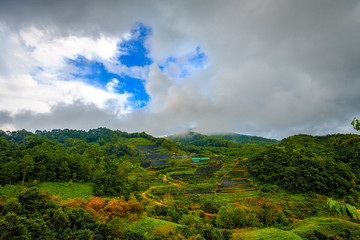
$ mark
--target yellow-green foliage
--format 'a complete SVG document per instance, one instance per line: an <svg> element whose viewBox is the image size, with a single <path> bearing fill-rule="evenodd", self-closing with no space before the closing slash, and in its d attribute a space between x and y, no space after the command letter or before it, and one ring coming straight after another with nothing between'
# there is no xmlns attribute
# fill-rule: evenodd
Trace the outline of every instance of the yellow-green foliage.
<svg viewBox="0 0 360 240"><path fill-rule="evenodd" d="M233 235L233 239L236 240L264 240L262 239L271 240L290 240L288 239L295 240L301 240L302 238L297 235L296 234L291 232L273 228L263 228L265 229L260 229L247 232L243 233L236 233Z"/></svg>
<svg viewBox="0 0 360 240"><path fill-rule="evenodd" d="M59 182L45 182L38 184L38 186L39 190L46 191L50 192L52 196L59 196L63 199L65 200L69 198L72 199L77 198L79 197L84 199L88 199L89 197L94 195L94 183L81 183L73 182L75 183Z"/></svg>
<svg viewBox="0 0 360 240"><path fill-rule="evenodd" d="M178 224L164 220L152 218L150 217L141 217L135 222L131 225L129 227L130 230L144 234L149 235L151 235L153 232L155 227L161 227L168 226L172 226L172 228L176 228L174 227L179 226L179 224Z"/></svg>
<svg viewBox="0 0 360 240"><path fill-rule="evenodd" d="M313 217L304 220L296 225L292 232L298 235L303 238L308 239L360 239L360 225L358 224L341 219L335 218L323 218Z"/></svg>
<svg viewBox="0 0 360 240"><path fill-rule="evenodd" d="M188 168L188 169L180 171L174 171L169 173L168 175L177 174L193 174L195 173L197 169L195 168Z"/></svg>
<svg viewBox="0 0 360 240"><path fill-rule="evenodd" d="M152 145L155 143L147 139L143 138L133 138L119 137L118 139L118 143L124 144L135 145Z"/></svg>
<svg viewBox="0 0 360 240"><path fill-rule="evenodd" d="M233 239L246 240L267 239L295 239L293 240L302 239L360 239L360 225L358 224L341 219L335 218L325 218L311 217L313 218L308 218L301 222L297 224L293 230L289 231L284 231L279 229L271 228L267 228L250 231L243 233L234 233Z"/></svg>

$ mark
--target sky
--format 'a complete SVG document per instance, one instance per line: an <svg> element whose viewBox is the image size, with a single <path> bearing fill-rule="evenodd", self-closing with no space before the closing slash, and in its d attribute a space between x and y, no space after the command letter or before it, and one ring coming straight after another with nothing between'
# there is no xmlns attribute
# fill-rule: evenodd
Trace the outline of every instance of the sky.
<svg viewBox="0 0 360 240"><path fill-rule="evenodd" d="M350 124L352 119L360 116L360 1L316 0L242 0L224 1L206 0L164 1L66 0L0 0L0 130L16 130L89 129L104 127L130 132L145 132L155 136L162 136L183 132L189 129L202 133L214 133L231 132L280 139L297 134L323 135L337 133L355 133Z"/></svg>

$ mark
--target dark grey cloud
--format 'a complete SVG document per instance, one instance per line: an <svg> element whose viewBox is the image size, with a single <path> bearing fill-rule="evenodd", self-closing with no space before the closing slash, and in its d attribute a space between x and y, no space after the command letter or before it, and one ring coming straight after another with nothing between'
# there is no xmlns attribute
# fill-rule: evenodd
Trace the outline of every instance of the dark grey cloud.
<svg viewBox="0 0 360 240"><path fill-rule="evenodd" d="M29 111L24 111L10 116L8 112L0 112L0 120L2 124L11 124L16 129L26 129L31 131L40 130L62 129L66 128L71 129L79 129L86 130L101 127L107 127L113 129L121 129L121 125L119 119L112 114L99 108L93 104L86 104L77 100L76 102L69 104L60 104L53 106L49 113L36 113Z"/></svg>
<svg viewBox="0 0 360 240"><path fill-rule="evenodd" d="M13 118L11 116L9 111L0 111L0 123L3 124L10 124L12 122Z"/></svg>
<svg viewBox="0 0 360 240"><path fill-rule="evenodd" d="M311 0L297 1L274 0L258 1L54 1L24 0L24 1L0 1L0 21L11 34L30 26L47 30L54 35L82 35L91 37L122 34L127 31L137 22L143 22L153 28L153 35L150 40L150 56L156 61L161 61L170 56L183 56L199 46L208 55L209 67L186 78L181 83L175 82L153 65L145 85L152 99L148 106L119 117L96 107L76 102L71 105L57 105L48 113L38 114L27 112L9 115L7 121L18 128L48 128L73 127L82 128L102 126L132 131L145 131L157 135L168 134L187 127L193 127L204 132L233 131L279 138L298 133L322 134L338 132L352 132L350 122L353 117L360 114L360 49L357 45L360 41L360 1ZM10 46L9 38L2 36L0 42ZM17 68L9 67L0 70L9 74ZM19 62L19 58L14 57L9 63ZM0 58L0 63L7 62L5 58ZM11 52L5 55L12 56Z"/></svg>
<svg viewBox="0 0 360 240"><path fill-rule="evenodd" d="M90 0L83 0L73 1L69 0L61 1L23 0L17 1L5 0L0 2L0 11L1 19L15 29L20 29L25 27L34 26L41 28L47 29L51 28L63 34L89 35L88 34L98 35L104 32L109 33L117 33L128 30L136 21L142 21L141 16L147 16L146 12L151 11L153 4L147 1L124 1L108 0L104 1Z"/></svg>

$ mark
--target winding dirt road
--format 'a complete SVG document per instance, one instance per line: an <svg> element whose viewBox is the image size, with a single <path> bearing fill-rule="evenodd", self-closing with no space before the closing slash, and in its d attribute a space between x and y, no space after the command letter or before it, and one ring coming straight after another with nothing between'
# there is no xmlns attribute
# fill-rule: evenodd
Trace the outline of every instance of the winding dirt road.
<svg viewBox="0 0 360 240"><path fill-rule="evenodd" d="M153 199L147 197L146 194L153 189L158 188L165 187L169 185L165 185L163 186L151 186L145 191L141 194L143 198L153 202L155 204L159 206L166 206L165 204L160 202L156 201ZM163 175L163 181L167 183L169 182L173 185L177 187L181 187L182 185L177 183L171 182L173 181L168 181L167 177L165 176L167 175Z"/></svg>
<svg viewBox="0 0 360 240"><path fill-rule="evenodd" d="M159 202L156 201L147 197L146 194L151 190L155 188L155 186L150 186L150 188L149 188L145 191L142 193L142 197L148 200L153 202L155 204L159 206L165 206L163 203Z"/></svg>

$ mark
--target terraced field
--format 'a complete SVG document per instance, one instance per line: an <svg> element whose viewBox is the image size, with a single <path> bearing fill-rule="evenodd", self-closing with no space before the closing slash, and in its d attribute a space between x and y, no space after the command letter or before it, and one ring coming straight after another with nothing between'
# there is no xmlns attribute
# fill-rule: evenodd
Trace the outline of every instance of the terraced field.
<svg viewBox="0 0 360 240"><path fill-rule="evenodd" d="M250 191L255 190L255 189L250 179L246 178L246 171L245 169L246 165L246 161L238 161L234 167L230 171L225 174L221 180L218 185L218 188L216 189L216 193L234 193L246 191Z"/></svg>
<svg viewBox="0 0 360 240"><path fill-rule="evenodd" d="M149 187L143 194L148 201L153 197L152 201L159 203L160 199L169 192L175 199L181 200L188 199L193 199L197 197L204 197L206 198L220 194L237 194L255 190L255 189L245 170L246 166L246 160L237 161L231 165L222 165L223 157L220 156L208 158L212 161L200 166L195 166L191 162L191 157L187 156L174 156L160 148L153 145L148 147L140 145L142 162L139 164L142 168L147 169L148 175L138 179L139 181L148 183ZM167 175L168 179L165 180L161 177Z"/></svg>

